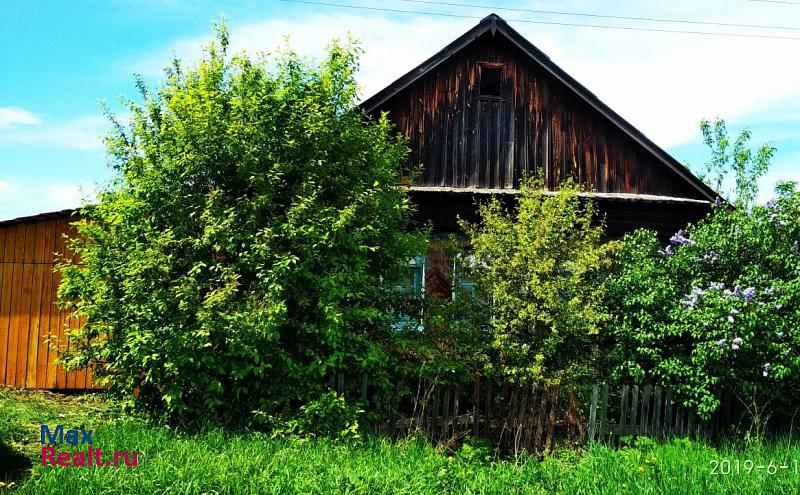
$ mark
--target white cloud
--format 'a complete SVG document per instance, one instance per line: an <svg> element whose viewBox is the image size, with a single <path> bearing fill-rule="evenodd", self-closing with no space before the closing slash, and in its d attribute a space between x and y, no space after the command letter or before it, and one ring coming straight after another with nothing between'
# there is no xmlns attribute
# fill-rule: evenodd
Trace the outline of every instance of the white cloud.
<svg viewBox="0 0 800 495"><path fill-rule="evenodd" d="M60 182L10 181L0 180L0 221L12 218L46 212L78 207L82 204L83 200L91 200L96 197L96 188L94 184L88 181Z"/></svg>
<svg viewBox="0 0 800 495"><path fill-rule="evenodd" d="M46 145L77 150L88 150L101 149L103 145L101 137L105 132L108 124L105 118L101 116L86 116L60 122L50 123L46 122L34 128L24 129L13 128L0 132L0 143L11 143L31 145Z"/></svg>
<svg viewBox="0 0 800 495"><path fill-rule="evenodd" d="M38 117L29 111L16 107L0 107L0 129L5 129L15 125L37 125L41 123Z"/></svg>

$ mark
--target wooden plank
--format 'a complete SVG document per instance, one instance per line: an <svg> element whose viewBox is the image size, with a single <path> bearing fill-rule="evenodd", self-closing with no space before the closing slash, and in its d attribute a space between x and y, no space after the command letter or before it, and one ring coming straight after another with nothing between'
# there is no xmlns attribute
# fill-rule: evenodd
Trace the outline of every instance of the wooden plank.
<svg viewBox="0 0 800 495"><path fill-rule="evenodd" d="M9 384L6 378L6 371L8 363L7 354L10 336L9 331L11 317L12 295L12 286L13 264L11 263L15 250L16 230L17 226L11 226L0 229L3 233L3 255L2 259L3 263L0 267L0 274L2 274L2 278L0 278L0 384L7 385Z"/></svg>
<svg viewBox="0 0 800 495"><path fill-rule="evenodd" d="M56 333L57 341L57 350L56 355L57 359L61 358L68 345L67 338L67 331L68 323L67 316L68 312L63 309L59 309L57 313L57 329ZM56 241L56 248L57 258L67 259L66 235L67 235L69 219L59 219L58 234ZM56 388L63 389L67 388L67 374L62 364L56 365ZM60 274L57 274L56 281L60 284Z"/></svg>
<svg viewBox="0 0 800 495"><path fill-rule="evenodd" d="M545 446L545 452L551 452L554 444L554 439L557 411L558 413L559 404L560 386L555 386L551 396L551 402L548 423L547 436Z"/></svg>
<svg viewBox="0 0 800 495"><path fill-rule="evenodd" d="M651 390L651 385L645 385L643 391L642 414L640 422L641 424L641 435L648 435L648 429L650 408Z"/></svg>
<svg viewBox="0 0 800 495"><path fill-rule="evenodd" d="M530 400L525 413L527 415L526 419L524 441L525 449L529 452L533 452L533 443L535 432L536 421L537 393L537 384L535 383L530 386Z"/></svg>
<svg viewBox="0 0 800 495"><path fill-rule="evenodd" d="M27 365L25 384L26 388L36 388L39 360L39 351L41 344L41 333L42 297L43 281L45 269L44 263L45 241L48 221L41 221L35 223L35 245L31 262L34 263L32 281L32 293L31 297Z"/></svg>
<svg viewBox="0 0 800 495"><path fill-rule="evenodd" d="M662 431L661 429L662 407L662 389L659 385L654 388L654 396L653 419L653 433L656 435L660 435Z"/></svg>
<svg viewBox="0 0 800 495"><path fill-rule="evenodd" d="M620 412L618 435L623 437L626 433L626 427L627 411L628 403L629 385L623 385L621 397Z"/></svg>
<svg viewBox="0 0 800 495"><path fill-rule="evenodd" d="M450 416L451 392L451 387L446 386L444 391L443 406L443 417L446 422Z"/></svg>
<svg viewBox="0 0 800 495"><path fill-rule="evenodd" d="M453 416L458 417L460 413L460 405L459 403L461 390L460 389L460 384L456 385L454 393L453 410ZM454 429L456 426L454 423Z"/></svg>
<svg viewBox="0 0 800 495"><path fill-rule="evenodd" d="M607 418L608 392L608 384L604 382L602 389L602 397L601 402L599 432L598 438L602 439L606 431L607 426L606 422Z"/></svg>
<svg viewBox="0 0 800 495"><path fill-rule="evenodd" d="M436 385L434 388L434 400L433 405L431 409L431 420L430 424L431 430L431 434L438 436L437 427L439 418L441 391L442 386Z"/></svg>
<svg viewBox="0 0 800 495"><path fill-rule="evenodd" d="M595 438L596 426L596 422L598 395L598 386L596 383L592 388L592 392L590 408L590 414L589 419L588 432L589 442L593 442Z"/></svg>
<svg viewBox="0 0 800 495"><path fill-rule="evenodd" d="M364 372L363 374L362 372L361 393L361 400L365 402L366 402L368 398L367 394L368 390L368 376L366 372Z"/></svg>
<svg viewBox="0 0 800 495"><path fill-rule="evenodd" d="M666 389L665 400L665 413L664 430L665 434L674 435L673 414L673 408L672 397L670 391Z"/></svg>
<svg viewBox="0 0 800 495"><path fill-rule="evenodd" d="M40 303L40 330L38 338L39 345L36 375L36 387L41 388L48 388L48 382L47 375L49 367L49 343L50 321L52 309L52 302L54 298L52 284L53 280L52 273L53 249L54 251L56 220L46 221L42 252L43 271L42 276L42 291Z"/></svg>
<svg viewBox="0 0 800 495"><path fill-rule="evenodd" d="M538 452L541 451L543 444L542 442L545 428L545 419L547 402L551 387L548 385L544 385L542 389L542 393L540 398L538 414L537 415L537 423L533 446L534 450Z"/></svg>
<svg viewBox="0 0 800 495"><path fill-rule="evenodd" d="M473 423L472 434L477 437L480 433L479 428L479 417L480 387L480 379L481 375L476 372L474 376L473 389L473 400L472 421Z"/></svg>
<svg viewBox="0 0 800 495"><path fill-rule="evenodd" d="M27 369L28 343L30 319L30 312L33 276L33 267L31 263L35 244L35 224L27 224L24 228L24 235L20 240L23 249L16 251L21 256L15 256L16 261L23 261L23 264L15 264L15 273L17 272L16 267L19 267L19 278L15 277L16 286L13 290L18 291L17 302L14 306L16 315L12 315L12 331L16 336L16 344L13 348L15 353L13 386L24 387ZM14 325L13 317L16 317L16 325Z"/></svg>
<svg viewBox="0 0 800 495"><path fill-rule="evenodd" d="M640 431L638 422L639 420L638 412L639 410L639 403L638 399L639 395L639 389L638 385L634 385L633 388L630 410L630 431L631 435L638 435Z"/></svg>

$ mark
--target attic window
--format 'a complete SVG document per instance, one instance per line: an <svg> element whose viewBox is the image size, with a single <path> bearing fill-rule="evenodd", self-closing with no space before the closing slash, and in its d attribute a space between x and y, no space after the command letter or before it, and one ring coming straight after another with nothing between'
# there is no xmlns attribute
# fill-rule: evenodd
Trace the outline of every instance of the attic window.
<svg viewBox="0 0 800 495"><path fill-rule="evenodd" d="M483 97L501 97L502 95L501 89L502 81L502 66L492 65L481 65L480 68L479 95Z"/></svg>

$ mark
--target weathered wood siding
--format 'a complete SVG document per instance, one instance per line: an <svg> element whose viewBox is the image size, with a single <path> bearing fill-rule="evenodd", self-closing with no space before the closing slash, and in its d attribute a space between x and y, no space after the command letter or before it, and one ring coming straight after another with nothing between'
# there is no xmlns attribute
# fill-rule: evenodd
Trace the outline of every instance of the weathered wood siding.
<svg viewBox="0 0 800 495"><path fill-rule="evenodd" d="M65 245L65 235L74 235L70 216L65 213L23 221L0 224L0 384L22 388L83 389L94 388L90 371L84 370L67 373L61 366L56 364L57 352L51 349L51 344L66 345L65 328L77 323L68 319L66 312L59 310L55 303L60 277L54 270L55 253L63 253L67 256L71 255Z"/></svg>
<svg viewBox="0 0 800 495"><path fill-rule="evenodd" d="M423 165L423 172L418 185L501 189L515 187L523 177L541 170L550 189L570 175L599 192L621 192L705 199L700 192L659 161L643 147L542 68L505 37L487 33L378 107L374 112L389 111L389 116L410 140L412 166ZM502 67L502 83L499 97L480 96L479 74L482 67Z"/></svg>

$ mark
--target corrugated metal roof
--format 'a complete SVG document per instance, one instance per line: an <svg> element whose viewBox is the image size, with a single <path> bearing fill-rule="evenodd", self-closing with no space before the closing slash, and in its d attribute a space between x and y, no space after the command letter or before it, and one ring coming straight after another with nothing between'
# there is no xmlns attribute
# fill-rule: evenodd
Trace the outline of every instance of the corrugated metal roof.
<svg viewBox="0 0 800 495"><path fill-rule="evenodd" d="M645 194L625 193L591 192L580 192L578 195L582 197L588 197L600 199L637 202L651 202L697 204L709 205L713 202L699 199ZM508 188L498 189L493 189L469 187L462 188L452 187L424 186L405 186L409 191L416 192L446 193L465 194L498 195L515 195L519 193L519 189L512 189ZM558 191L544 191L544 195L555 195Z"/></svg>

